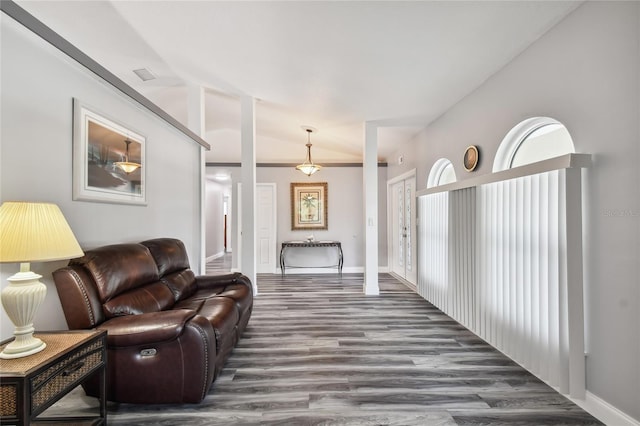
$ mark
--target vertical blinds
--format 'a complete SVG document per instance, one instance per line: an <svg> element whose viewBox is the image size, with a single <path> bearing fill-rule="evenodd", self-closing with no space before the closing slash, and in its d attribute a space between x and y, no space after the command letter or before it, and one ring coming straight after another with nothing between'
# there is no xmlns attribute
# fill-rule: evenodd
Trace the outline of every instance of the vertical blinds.
<svg viewBox="0 0 640 426"><path fill-rule="evenodd" d="M419 266L418 289L419 294L479 336L558 390L573 397L583 397L585 390L584 363L584 324L582 282L581 208L580 169L561 169L450 191L422 195L418 198L419 216Z"/></svg>

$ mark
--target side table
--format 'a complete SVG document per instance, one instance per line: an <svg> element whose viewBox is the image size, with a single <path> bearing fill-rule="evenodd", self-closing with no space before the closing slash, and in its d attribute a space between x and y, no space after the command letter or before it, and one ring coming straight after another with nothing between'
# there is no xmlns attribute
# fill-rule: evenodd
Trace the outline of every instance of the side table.
<svg viewBox="0 0 640 426"><path fill-rule="evenodd" d="M48 345L43 351L26 357L13 359L0 359L0 424L28 425L36 421L56 421L66 423L100 425L106 425L106 331L84 330L80 331L42 332L35 334ZM76 387L96 374L100 376L100 416L90 417L66 417L38 418L40 414ZM0 349L10 340L1 343Z"/></svg>
<svg viewBox="0 0 640 426"><path fill-rule="evenodd" d="M292 268L303 268L306 266L298 266L286 265L286 259L285 254L288 249L297 248L307 248L330 247L336 247L338 257L336 265L328 265L323 267L330 268L336 267L337 268L341 278L342 278L342 271L344 260L343 252L341 246L341 242L337 241L286 241L282 243L280 254L280 259L281 273L284 278L285 274L285 270L287 267Z"/></svg>

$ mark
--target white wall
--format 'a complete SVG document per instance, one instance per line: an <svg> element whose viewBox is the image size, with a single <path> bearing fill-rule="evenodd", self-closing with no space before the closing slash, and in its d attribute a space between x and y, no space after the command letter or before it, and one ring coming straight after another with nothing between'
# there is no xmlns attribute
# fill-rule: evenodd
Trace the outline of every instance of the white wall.
<svg viewBox="0 0 640 426"><path fill-rule="evenodd" d="M344 255L344 272L355 271L361 272L364 265L364 249L363 200L362 167L325 167L315 175L308 177L302 174L293 167L257 167L257 183L275 183L277 188L277 252L279 253L281 242L289 240L300 240L312 233L317 240L341 240ZM291 231L290 186L291 182L328 182L328 230L318 231ZM387 267L386 194L386 182L387 178L386 167L378 167L379 199L379 267L384 271ZM237 207L237 181L240 177L240 167L224 168L231 171L234 198L233 205ZM237 231L233 229L233 246L237 247L235 242ZM208 167L208 173L215 173L216 167ZM236 255L234 251L233 266L236 267Z"/></svg>
<svg viewBox="0 0 640 426"><path fill-rule="evenodd" d="M424 164L423 165L424 159L418 156L418 145L425 142L421 138L422 134L419 134L414 137L406 141L399 143L397 150L389 158L394 158L403 157L403 163L398 165L398 162L390 162L388 168L388 180L406 173L412 170L416 169L416 189L419 190L426 187L428 172L425 176L423 172Z"/></svg>
<svg viewBox="0 0 640 426"><path fill-rule="evenodd" d="M86 249L110 243L131 242L163 236L179 238L185 242L193 268L198 271L200 233L199 216L200 178L199 145L139 106L72 60L5 15L1 13L1 100L2 122L0 129L0 200L48 201L58 204L65 215L81 246ZM72 101L74 97L146 136L147 206L138 206L72 201ZM36 330L67 329L51 275L52 271L67 264L63 262L32 263L32 270L42 275L48 290L47 297L35 320ZM18 271L18 264L2 264L0 271L2 287L7 285L7 277ZM13 326L2 310L1 339L9 338L13 331Z"/></svg>
<svg viewBox="0 0 640 426"><path fill-rule="evenodd" d="M640 2L586 2L475 91L426 128L415 141L416 157L421 159L418 168L418 188L425 188L429 170L438 158L447 157L453 162L459 180L491 172L494 155L502 139L513 126L530 116L549 116L565 124L573 139L577 152L593 154L594 165L584 173L584 228L587 365L587 391L640 421L640 331L640 200L638 188L640 179ZM465 148L473 143L481 148L481 161L474 173L464 171L462 159Z"/></svg>

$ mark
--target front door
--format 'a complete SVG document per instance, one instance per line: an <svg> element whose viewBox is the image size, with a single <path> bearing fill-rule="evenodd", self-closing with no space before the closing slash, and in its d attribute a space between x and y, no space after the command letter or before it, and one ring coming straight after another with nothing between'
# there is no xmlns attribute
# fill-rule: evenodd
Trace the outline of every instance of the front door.
<svg viewBox="0 0 640 426"><path fill-rule="evenodd" d="M390 220L391 258L391 272L414 285L416 284L417 276L415 233L416 216L415 211L415 175L390 181L389 188L390 206L391 210L389 216Z"/></svg>

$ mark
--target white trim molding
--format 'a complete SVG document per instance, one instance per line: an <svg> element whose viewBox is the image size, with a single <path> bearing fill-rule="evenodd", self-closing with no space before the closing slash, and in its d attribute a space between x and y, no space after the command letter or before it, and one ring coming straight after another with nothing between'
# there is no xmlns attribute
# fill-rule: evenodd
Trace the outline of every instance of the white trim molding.
<svg viewBox="0 0 640 426"><path fill-rule="evenodd" d="M640 421L633 418L587 390L585 399L570 398L574 403L607 425L626 426L640 426Z"/></svg>
<svg viewBox="0 0 640 426"><path fill-rule="evenodd" d="M453 167L452 163L449 159L445 158L440 158L435 162L430 171L428 176L427 183L427 188L439 186L441 177L444 172L449 166ZM455 174L455 168L454 170L454 176ZM457 181L457 175L456 178Z"/></svg>
<svg viewBox="0 0 640 426"><path fill-rule="evenodd" d="M225 252L224 251L212 255L208 257L206 257L205 261L208 262L224 256L225 254Z"/></svg>
<svg viewBox="0 0 640 426"><path fill-rule="evenodd" d="M414 177L416 174L416 169L414 168L400 175L394 177L387 180L387 186L389 186L396 183L406 179L409 178Z"/></svg>
<svg viewBox="0 0 640 426"><path fill-rule="evenodd" d="M500 144L495 156L493 166L492 172L497 172L509 169L511 168L514 156L522 142L532 133L543 126L552 125L559 125L564 126L561 122L549 117L534 117L525 120L516 125L509 131Z"/></svg>

